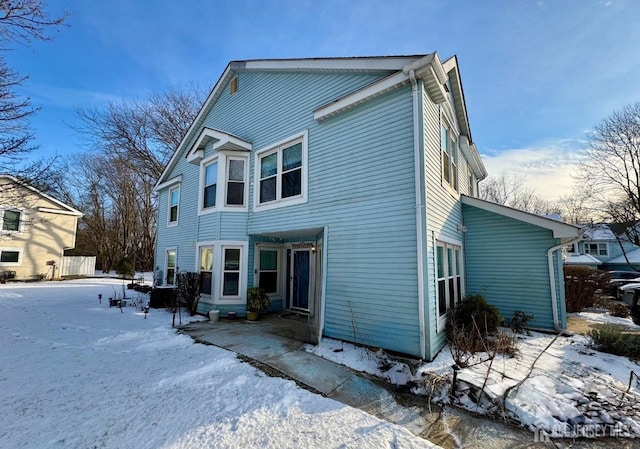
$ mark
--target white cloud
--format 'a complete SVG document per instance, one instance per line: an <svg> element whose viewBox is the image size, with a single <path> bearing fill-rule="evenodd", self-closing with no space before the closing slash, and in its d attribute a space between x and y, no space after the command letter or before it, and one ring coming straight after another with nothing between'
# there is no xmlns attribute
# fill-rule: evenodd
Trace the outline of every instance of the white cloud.
<svg viewBox="0 0 640 449"><path fill-rule="evenodd" d="M502 173L513 174L526 178L526 185L544 198L550 200L555 200L561 196L570 194L575 182L573 178L577 170L578 165L581 159L583 143L569 140L561 140L537 144L530 147L504 150L490 155L481 155L490 176L498 176Z"/></svg>

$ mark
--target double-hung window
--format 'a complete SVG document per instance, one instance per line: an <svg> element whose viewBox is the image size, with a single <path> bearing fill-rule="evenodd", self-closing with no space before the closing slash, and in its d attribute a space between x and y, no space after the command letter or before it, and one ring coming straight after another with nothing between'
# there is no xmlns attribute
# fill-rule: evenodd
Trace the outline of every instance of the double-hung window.
<svg viewBox="0 0 640 449"><path fill-rule="evenodd" d="M229 157L227 160L227 173L226 196L225 206L244 206L245 202L245 172L246 159Z"/></svg>
<svg viewBox="0 0 640 449"><path fill-rule="evenodd" d="M257 251L259 252L258 279L258 286L264 289L267 294L278 294L278 279L279 281L278 270L279 263L278 259L279 251L276 249L263 249L261 248Z"/></svg>
<svg viewBox="0 0 640 449"><path fill-rule="evenodd" d="M222 264L223 268L222 273L222 297L238 297L241 293L240 287L241 283L241 248L237 247L223 247L223 260Z"/></svg>
<svg viewBox="0 0 640 449"><path fill-rule="evenodd" d="M169 212L168 223L171 227L171 225L177 225L178 221L179 211L180 187L176 186L169 190Z"/></svg>
<svg viewBox="0 0 640 449"><path fill-rule="evenodd" d="M298 204L306 201L307 179L307 139L306 132L298 137L272 147L258 153L256 157L256 180L257 184L256 195L256 208L266 208L289 204Z"/></svg>
<svg viewBox="0 0 640 449"><path fill-rule="evenodd" d="M218 178L218 162L216 160L203 165L203 175L202 209L212 208L216 206L217 186Z"/></svg>
<svg viewBox="0 0 640 449"><path fill-rule="evenodd" d="M447 125L443 124L441 127L441 142L442 164L442 175L444 182L448 184L453 190L458 191L458 159L457 142L453 132L451 130Z"/></svg>
<svg viewBox="0 0 640 449"><path fill-rule="evenodd" d="M437 289L438 299L438 329L443 331L447 312L453 308L462 299L462 254L460 246L442 242L436 242Z"/></svg>
<svg viewBox="0 0 640 449"><path fill-rule="evenodd" d="M7 233L12 232L19 232L21 227L21 211L14 209L4 209L2 212L2 231Z"/></svg>
<svg viewBox="0 0 640 449"><path fill-rule="evenodd" d="M199 262L200 284L200 293L204 295L212 295L213 275L213 258L214 250L213 246L201 246L199 249Z"/></svg>

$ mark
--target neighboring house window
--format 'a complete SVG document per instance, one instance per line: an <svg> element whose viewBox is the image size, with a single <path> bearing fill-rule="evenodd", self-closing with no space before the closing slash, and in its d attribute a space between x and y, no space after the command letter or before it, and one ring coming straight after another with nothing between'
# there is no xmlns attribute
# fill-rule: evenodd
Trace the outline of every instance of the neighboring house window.
<svg viewBox="0 0 640 449"><path fill-rule="evenodd" d="M569 245L565 247L567 253L576 253L576 243Z"/></svg>
<svg viewBox="0 0 640 449"><path fill-rule="evenodd" d="M211 295L212 291L213 275L212 276L213 268L213 257L214 251L213 246L201 246L199 252L199 261L200 283L200 293L206 295Z"/></svg>
<svg viewBox="0 0 640 449"><path fill-rule="evenodd" d="M204 178L203 199L203 203L202 205L203 209L215 207L216 203L217 185L217 177L218 165L217 161L215 161L204 165Z"/></svg>
<svg viewBox="0 0 640 449"><path fill-rule="evenodd" d="M0 263L6 266L16 265L20 265L21 259L21 251L18 249L0 249Z"/></svg>
<svg viewBox="0 0 640 449"><path fill-rule="evenodd" d="M462 266L461 247L456 245L442 242L437 242L436 247L437 281L439 330L443 330L447 312L453 308L462 299L462 282L461 278L462 270Z"/></svg>
<svg viewBox="0 0 640 449"><path fill-rule="evenodd" d="M299 137L259 152L256 156L256 181L258 186L256 194L256 202L257 208L267 208L290 204L298 204L306 201L307 171L307 141L306 132Z"/></svg>
<svg viewBox="0 0 640 449"><path fill-rule="evenodd" d="M246 160L239 158L227 158L227 165L226 204L228 206L244 206L245 200L245 165Z"/></svg>
<svg viewBox="0 0 640 449"><path fill-rule="evenodd" d="M608 247L607 243L585 243L585 254L588 254L600 256L608 256Z"/></svg>
<svg viewBox="0 0 640 449"><path fill-rule="evenodd" d="M177 249L167 249L166 252L166 285L175 285L176 264L177 260Z"/></svg>
<svg viewBox="0 0 640 449"><path fill-rule="evenodd" d="M447 126L443 125L441 127L441 146L442 160L443 178L445 182L451 186L454 190L458 191L458 164L457 143L451 130Z"/></svg>
<svg viewBox="0 0 640 449"><path fill-rule="evenodd" d="M2 230L8 232L16 232L20 231L21 216L21 212L17 210L5 209L2 214Z"/></svg>
<svg viewBox="0 0 640 449"><path fill-rule="evenodd" d="M264 289L267 294L278 294L278 281L279 277L278 272L278 250L272 249L259 249L259 256L258 281L258 286Z"/></svg>
<svg viewBox="0 0 640 449"><path fill-rule="evenodd" d="M241 259L241 248L233 247L223 247L223 258L222 289L222 297L236 297L240 296Z"/></svg>
<svg viewBox="0 0 640 449"><path fill-rule="evenodd" d="M174 225L178 223L179 210L180 186L169 189L169 224Z"/></svg>

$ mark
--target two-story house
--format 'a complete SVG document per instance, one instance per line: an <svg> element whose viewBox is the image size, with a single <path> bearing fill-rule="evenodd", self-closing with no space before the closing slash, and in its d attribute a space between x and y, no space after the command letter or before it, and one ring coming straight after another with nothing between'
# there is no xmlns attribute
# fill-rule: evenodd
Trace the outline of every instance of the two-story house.
<svg viewBox="0 0 640 449"><path fill-rule="evenodd" d="M9 175L0 175L0 276L4 276L8 273L17 280L58 279L65 249L74 249L78 220L82 213L67 205Z"/></svg>
<svg viewBox="0 0 640 449"><path fill-rule="evenodd" d="M227 66L157 184L159 204L156 263L166 285L174 285L177 271L199 271L202 279L200 313L216 308L224 315L231 311L244 316L247 286L262 286L272 299L271 310L287 310L306 315L319 335L360 343L431 359L445 344L444 325L447 312L468 293L483 293L509 319L515 309L534 314L535 327L553 329L565 326L562 247L580 235L577 227L477 199L477 183L487 174L471 135L457 57L442 62L436 52L427 55L405 56L233 61Z"/></svg>

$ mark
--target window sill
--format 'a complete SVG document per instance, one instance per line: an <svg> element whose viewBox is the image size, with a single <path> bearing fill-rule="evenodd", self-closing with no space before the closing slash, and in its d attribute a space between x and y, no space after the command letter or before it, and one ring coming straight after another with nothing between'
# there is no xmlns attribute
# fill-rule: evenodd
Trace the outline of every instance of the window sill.
<svg viewBox="0 0 640 449"><path fill-rule="evenodd" d="M282 208L284 207L298 205L307 203L307 198L302 196L291 199L281 200L262 204L258 204L254 206L253 211L256 212Z"/></svg>

